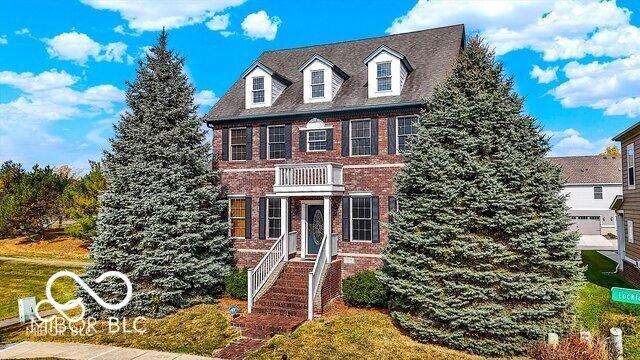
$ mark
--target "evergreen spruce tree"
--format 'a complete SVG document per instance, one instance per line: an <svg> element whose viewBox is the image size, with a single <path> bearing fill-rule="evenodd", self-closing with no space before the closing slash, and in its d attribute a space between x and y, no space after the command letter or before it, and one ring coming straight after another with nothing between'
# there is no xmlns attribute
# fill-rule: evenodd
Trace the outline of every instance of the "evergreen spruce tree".
<svg viewBox="0 0 640 360"><path fill-rule="evenodd" d="M115 315L134 315L161 316L196 303L210 300L221 292L232 261L231 244L227 234L227 226L221 217L226 206L221 194L219 172L211 169L211 156L194 103L194 90L183 70L184 59L167 48L167 34L163 31L143 62L139 62L136 79L128 85L126 96L130 110L125 113L115 127L115 137L111 141L112 151L106 152L104 161L107 189L101 197L101 205L97 221L97 235L91 248L90 257L94 262L85 274L89 285L105 300L115 304L124 299L126 289L121 280L105 281L99 284L91 281L107 271L115 270L125 273L131 280L134 294L130 303ZM108 313L88 297L84 296L88 303L88 311L95 316L104 316Z"/></svg>
<svg viewBox="0 0 640 360"><path fill-rule="evenodd" d="M418 130L411 149L405 156L407 163L396 179L399 208L390 227L390 239L384 253L384 270L380 277L389 289L391 314L398 324L420 341L437 343L483 355L511 355L525 353L531 341L543 339L548 332L567 332L574 320L573 303L582 275L576 234L568 231L569 220L564 197L560 193L563 184L559 169L543 158L550 147L532 117L523 113L523 100L514 92L512 79L505 77L502 65L496 62L493 53L477 37L469 40L448 80L435 90L418 121Z"/></svg>

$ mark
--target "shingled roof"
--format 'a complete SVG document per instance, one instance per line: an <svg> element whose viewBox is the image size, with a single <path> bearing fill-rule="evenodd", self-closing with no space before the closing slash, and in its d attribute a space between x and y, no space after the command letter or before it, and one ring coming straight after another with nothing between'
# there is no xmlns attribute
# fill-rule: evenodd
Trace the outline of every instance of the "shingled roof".
<svg viewBox="0 0 640 360"><path fill-rule="evenodd" d="M206 115L205 120L212 122L237 118L247 118L284 115L299 113L328 112L370 107L398 106L403 104L414 105L431 95L436 85L444 80L453 66L464 43L464 25L454 25L445 27L379 37L359 40L273 51L267 51L261 54L257 61L292 82L270 107L245 109L245 81L240 77L226 93ZM362 61L382 44L404 55L414 69L407 77L400 95L384 97L368 98L367 85L367 67ZM314 55L318 55L330 61L344 71L349 77L343 84L333 100L328 102L308 103L303 102L302 74L298 68Z"/></svg>
<svg viewBox="0 0 640 360"><path fill-rule="evenodd" d="M579 156L557 157L552 157L546 158L551 162L561 166L563 176L568 184L622 184L621 157L598 155L595 156Z"/></svg>

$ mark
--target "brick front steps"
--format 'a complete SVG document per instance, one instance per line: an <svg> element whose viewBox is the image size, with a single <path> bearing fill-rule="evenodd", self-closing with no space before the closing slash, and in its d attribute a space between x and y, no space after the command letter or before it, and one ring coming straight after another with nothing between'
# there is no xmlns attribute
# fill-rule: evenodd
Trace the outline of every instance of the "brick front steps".
<svg viewBox="0 0 640 360"><path fill-rule="evenodd" d="M228 345L217 353L216 356L217 359L234 360L241 360L247 357L248 355L262 346L266 340L248 338L244 337L234 341Z"/></svg>
<svg viewBox="0 0 640 360"><path fill-rule="evenodd" d="M255 339L268 339L277 334L289 334L305 321L307 318L268 314L261 314L253 313L246 316L243 316L233 320L232 324L241 328L243 336Z"/></svg>

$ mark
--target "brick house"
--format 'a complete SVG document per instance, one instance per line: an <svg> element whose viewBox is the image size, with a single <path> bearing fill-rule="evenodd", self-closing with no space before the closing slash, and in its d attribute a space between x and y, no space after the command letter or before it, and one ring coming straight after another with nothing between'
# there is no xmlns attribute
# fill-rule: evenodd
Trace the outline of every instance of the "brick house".
<svg viewBox="0 0 640 360"><path fill-rule="evenodd" d="M621 142L622 162L622 196L617 196L611 204L610 208L616 212L618 241L618 271L630 282L640 288L640 238L636 235L640 229L640 187L637 183L637 168L640 163L639 159L635 157L635 149L640 147L640 123L637 123L613 138L613 140Z"/></svg>
<svg viewBox="0 0 640 360"><path fill-rule="evenodd" d="M464 44L464 25L446 27L367 39L265 52L247 69L205 117L208 126L213 129L213 147L216 166L222 170L222 180L229 198L230 234L233 238L237 267L251 267L249 306L259 297L268 298L279 283L289 286L297 284L282 280L283 274L299 275L308 290L305 296L318 305L339 292L340 279L365 269L381 267L381 250L387 242L387 224L395 207L394 176L403 165L403 153L415 128L414 123L426 97L446 78ZM313 307L305 302L305 315ZM299 262L291 266L290 258Z"/></svg>

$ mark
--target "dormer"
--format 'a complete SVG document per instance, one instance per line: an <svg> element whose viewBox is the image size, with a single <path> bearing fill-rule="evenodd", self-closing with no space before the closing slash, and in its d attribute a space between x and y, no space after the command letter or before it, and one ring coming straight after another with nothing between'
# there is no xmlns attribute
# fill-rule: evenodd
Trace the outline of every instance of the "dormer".
<svg viewBox="0 0 640 360"><path fill-rule="evenodd" d="M368 97L371 98L386 96L393 96L400 95L407 76L413 69L404 55L384 45L382 45L364 59L364 63L368 66Z"/></svg>
<svg viewBox="0 0 640 360"><path fill-rule="evenodd" d="M271 106L282 93L287 86L291 84L291 81L279 75L269 68L256 60L242 75L245 81L245 109Z"/></svg>
<svg viewBox="0 0 640 360"><path fill-rule="evenodd" d="M333 100L340 88L343 82L349 78L347 74L330 61L319 55L314 55L297 69L303 73L303 97L304 103L324 102Z"/></svg>

